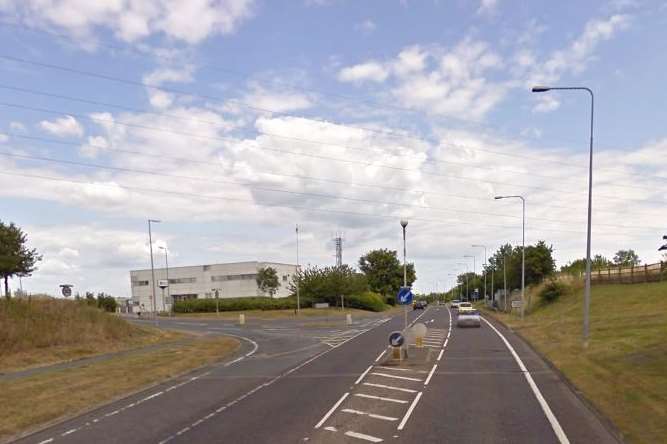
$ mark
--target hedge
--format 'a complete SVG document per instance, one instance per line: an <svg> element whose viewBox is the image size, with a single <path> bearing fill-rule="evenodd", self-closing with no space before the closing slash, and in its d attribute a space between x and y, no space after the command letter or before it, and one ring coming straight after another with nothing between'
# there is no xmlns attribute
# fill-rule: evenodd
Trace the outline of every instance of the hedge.
<svg viewBox="0 0 667 444"><path fill-rule="evenodd" d="M296 301L293 297L274 299L267 297L241 297L239 298L224 298L218 299L219 307L219 311L269 310L296 309ZM178 313L191 313L216 312L216 298L208 298L206 299L192 299L176 302L174 306L174 311Z"/></svg>
<svg viewBox="0 0 667 444"><path fill-rule="evenodd" d="M387 307L384 302L382 296L376 293L368 291L358 295L345 296L345 305L350 308L355 308L377 312L384 311Z"/></svg>

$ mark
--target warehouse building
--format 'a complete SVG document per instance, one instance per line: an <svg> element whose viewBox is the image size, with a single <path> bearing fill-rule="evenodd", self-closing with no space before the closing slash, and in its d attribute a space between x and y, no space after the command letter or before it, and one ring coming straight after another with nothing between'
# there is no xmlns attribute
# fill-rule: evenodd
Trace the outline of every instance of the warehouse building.
<svg viewBox="0 0 667 444"><path fill-rule="evenodd" d="M155 268L156 307L157 311L167 311L171 309L171 300L176 301L190 299L215 297L216 289L220 298L270 296L259 291L256 280L258 269L270 267L276 270L279 281L279 286L273 297L280 298L289 296L289 285L297 269L297 265L277 263L252 261L245 262L177 267L161 268ZM132 303L135 307L133 311L149 312L153 311L153 303L151 298L152 286L152 278L151 269L130 271ZM168 271L168 287L162 290L159 285L167 282Z"/></svg>

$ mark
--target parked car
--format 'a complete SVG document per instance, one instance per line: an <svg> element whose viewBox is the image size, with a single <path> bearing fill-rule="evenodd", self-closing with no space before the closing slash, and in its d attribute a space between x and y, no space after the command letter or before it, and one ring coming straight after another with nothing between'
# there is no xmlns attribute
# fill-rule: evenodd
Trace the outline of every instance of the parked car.
<svg viewBox="0 0 667 444"><path fill-rule="evenodd" d="M469 310L459 311L456 323L458 327L468 327L481 328L481 320L480 313L476 310L473 309Z"/></svg>

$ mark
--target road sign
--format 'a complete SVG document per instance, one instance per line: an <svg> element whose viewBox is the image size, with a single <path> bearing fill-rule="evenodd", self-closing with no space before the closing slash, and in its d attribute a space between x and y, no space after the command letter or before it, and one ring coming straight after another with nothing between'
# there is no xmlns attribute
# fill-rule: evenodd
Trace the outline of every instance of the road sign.
<svg viewBox="0 0 667 444"><path fill-rule="evenodd" d="M64 297L69 297L72 295L72 291L71 289L72 285L66 284L62 284L60 285L61 289L61 292Z"/></svg>
<svg viewBox="0 0 667 444"><path fill-rule="evenodd" d="M164 289L168 287L168 281L166 280L159 280L158 282L158 286L162 289Z"/></svg>
<svg viewBox="0 0 667 444"><path fill-rule="evenodd" d="M516 301L512 301L511 304L512 308L520 308L522 305L522 301L518 300L514 300Z"/></svg>
<svg viewBox="0 0 667 444"><path fill-rule="evenodd" d="M403 345L404 341L404 337L401 332L397 331L390 333L389 340L389 344L394 347L399 347Z"/></svg>
<svg viewBox="0 0 667 444"><path fill-rule="evenodd" d="M406 305L412 303L413 297L413 295L410 287L401 287L398 293L398 303L401 305Z"/></svg>

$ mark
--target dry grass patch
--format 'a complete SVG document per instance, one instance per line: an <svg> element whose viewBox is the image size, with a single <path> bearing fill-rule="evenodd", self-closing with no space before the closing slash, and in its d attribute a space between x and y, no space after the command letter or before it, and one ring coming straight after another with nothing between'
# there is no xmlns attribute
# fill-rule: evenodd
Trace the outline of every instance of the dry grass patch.
<svg viewBox="0 0 667 444"><path fill-rule="evenodd" d="M0 383L0 441L32 427L81 412L89 408L115 399L153 383L159 382L204 365L219 361L238 349L239 343L236 339L225 337L197 337L185 344L178 345L174 344L157 350L147 351L81 367L50 372L36 376Z"/></svg>
<svg viewBox="0 0 667 444"><path fill-rule="evenodd" d="M591 306L591 338L588 348L583 348L581 340L583 316L582 308L583 292L580 285L575 286L574 291L562 296L557 302L547 305L534 304L531 312L522 323L517 317L499 313L493 314L519 332L564 373L596 407L616 424L628 442L641 443L664 442L667 431L667 282L645 284L593 286Z"/></svg>

